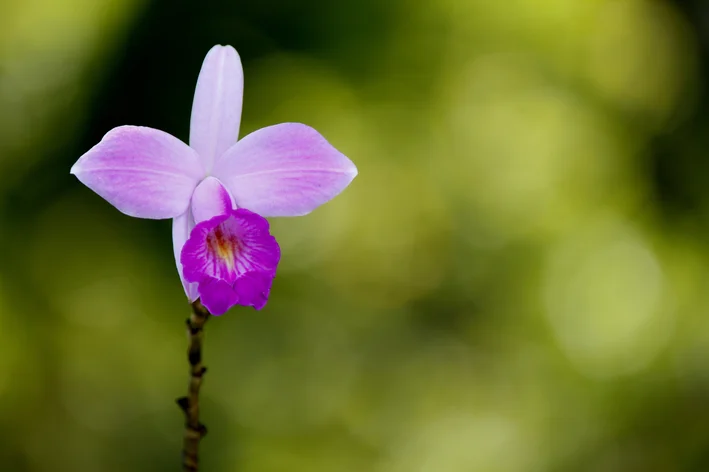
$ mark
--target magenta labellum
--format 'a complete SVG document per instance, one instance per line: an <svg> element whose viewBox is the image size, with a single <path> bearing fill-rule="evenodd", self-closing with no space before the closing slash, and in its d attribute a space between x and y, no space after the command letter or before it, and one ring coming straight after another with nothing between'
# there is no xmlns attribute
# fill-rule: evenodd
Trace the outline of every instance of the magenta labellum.
<svg viewBox="0 0 709 472"><path fill-rule="evenodd" d="M181 252L181 261L183 268L183 274L186 281L197 283L202 303L215 315L220 315L235 304L251 306L258 310L266 304L272 283L280 257L280 249L274 237L270 235L268 221L257 214L244 209L235 209L202 222L196 225Z"/></svg>

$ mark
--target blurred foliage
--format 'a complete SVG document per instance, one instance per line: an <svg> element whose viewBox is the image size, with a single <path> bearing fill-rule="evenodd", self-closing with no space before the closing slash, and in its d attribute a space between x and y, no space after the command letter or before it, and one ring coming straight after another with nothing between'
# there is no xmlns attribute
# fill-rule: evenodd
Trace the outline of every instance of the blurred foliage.
<svg viewBox="0 0 709 472"><path fill-rule="evenodd" d="M344 194L307 217L271 221L284 255L268 307L260 312L238 308L208 324L203 416L211 432L202 445L204 471L500 472L533 471L703 471L709 469L709 159L709 7L705 1L633 0L482 0L360 1L6 0L0 2L0 353L0 468L4 471L166 471L178 469L183 418L173 400L187 389L184 324L188 309L173 263L169 221L134 220L121 214L68 175L71 164L115 125L132 124L156 127L187 140L192 91L202 59L212 44L232 44L243 57L246 86L242 135L267 124L295 120L314 126L358 165L361 174Z"/></svg>

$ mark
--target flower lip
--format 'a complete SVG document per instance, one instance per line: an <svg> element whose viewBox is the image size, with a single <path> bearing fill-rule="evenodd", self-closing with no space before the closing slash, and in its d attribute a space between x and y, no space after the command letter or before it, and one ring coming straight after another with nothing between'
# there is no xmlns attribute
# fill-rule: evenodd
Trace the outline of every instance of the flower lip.
<svg viewBox="0 0 709 472"><path fill-rule="evenodd" d="M262 217L245 209L236 209L202 222L196 225L181 252L181 262L183 266L183 274L186 281L198 283L198 290L202 303L215 315L223 314L232 306L238 304L261 309L267 302L271 286L280 257L280 249L275 239L269 232L268 222Z"/></svg>

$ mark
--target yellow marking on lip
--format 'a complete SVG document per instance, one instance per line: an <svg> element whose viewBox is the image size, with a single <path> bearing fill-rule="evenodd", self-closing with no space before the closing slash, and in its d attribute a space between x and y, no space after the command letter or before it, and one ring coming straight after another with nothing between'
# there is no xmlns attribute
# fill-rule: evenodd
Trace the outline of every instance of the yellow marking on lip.
<svg viewBox="0 0 709 472"><path fill-rule="evenodd" d="M238 239L235 237L227 237L222 230L221 226L217 226L212 234L211 232L208 237L208 246L212 254L222 260L227 266L229 270L233 270L235 265L236 257L239 253L241 249Z"/></svg>

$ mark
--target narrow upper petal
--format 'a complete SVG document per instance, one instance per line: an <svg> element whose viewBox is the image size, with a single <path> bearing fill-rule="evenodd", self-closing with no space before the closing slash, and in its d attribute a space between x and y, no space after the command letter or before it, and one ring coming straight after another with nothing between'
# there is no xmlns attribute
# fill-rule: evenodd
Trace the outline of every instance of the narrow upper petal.
<svg viewBox="0 0 709 472"><path fill-rule="evenodd" d="M195 223L199 223L205 220L211 219L215 216L226 214L233 209L234 205L232 198L227 190L218 179L211 177L206 177L197 187L193 193L191 207Z"/></svg>
<svg viewBox="0 0 709 472"><path fill-rule="evenodd" d="M79 180L122 212L130 216L153 219L173 218L187 211L192 193L205 171L196 152L178 139L164 132L147 127L121 126L108 132L100 142L78 159L71 171Z"/></svg>
<svg viewBox="0 0 709 472"><path fill-rule="evenodd" d="M191 283L186 281L183 275L183 268L181 260L181 252L192 231L195 226L195 222L189 207L186 212L173 219L172 236L173 234L173 248L176 262L176 266L184 289L190 303L199 298L198 287L198 283Z"/></svg>
<svg viewBox="0 0 709 472"><path fill-rule="evenodd" d="M201 156L208 173L217 158L237 141L238 137L242 109L243 87L243 71L239 55L233 47L216 45L209 51L203 63L197 82L193 104L190 127L190 145Z"/></svg>
<svg viewBox="0 0 709 472"><path fill-rule="evenodd" d="M285 123L264 128L249 134L229 149L215 163L213 175L221 180L231 193L237 205L267 217L304 215L331 199L345 189L357 174L357 169L351 161L332 146L313 128L297 123Z"/></svg>

